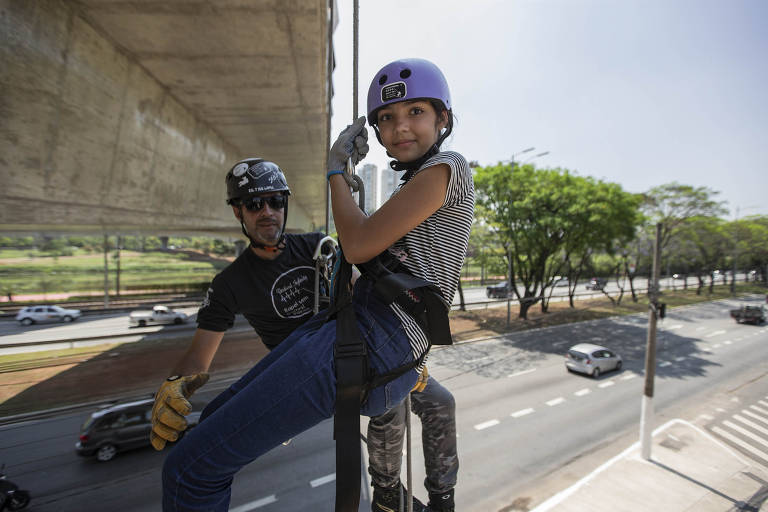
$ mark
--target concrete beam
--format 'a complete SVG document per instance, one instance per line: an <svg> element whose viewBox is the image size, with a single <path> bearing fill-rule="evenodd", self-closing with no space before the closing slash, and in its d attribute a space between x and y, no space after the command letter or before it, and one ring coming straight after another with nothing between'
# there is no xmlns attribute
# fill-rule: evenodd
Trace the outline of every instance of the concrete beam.
<svg viewBox="0 0 768 512"><path fill-rule="evenodd" d="M322 228L325 220L325 181L322 174L327 142L328 0L134 0L29 1L0 0L0 141L0 231L59 230L196 233L240 231L224 201L224 175L229 166L243 157L258 156L276 161L285 171L293 191L288 229L298 231Z"/></svg>

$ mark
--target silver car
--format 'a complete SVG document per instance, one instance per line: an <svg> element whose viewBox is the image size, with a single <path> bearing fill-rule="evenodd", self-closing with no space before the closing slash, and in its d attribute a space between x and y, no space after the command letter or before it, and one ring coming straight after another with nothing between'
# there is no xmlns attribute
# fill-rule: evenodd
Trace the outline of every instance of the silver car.
<svg viewBox="0 0 768 512"><path fill-rule="evenodd" d="M171 324L179 325L187 321L188 317L185 313L171 309L162 305L155 305L151 311L147 310L140 310L129 313L129 325L142 327L150 325Z"/></svg>
<svg viewBox="0 0 768 512"><path fill-rule="evenodd" d="M82 315L81 310L71 309L67 309L54 305L45 305L43 306L29 306L22 309L18 312L15 318L21 324L27 326L35 323L54 322L62 321L65 322L71 322Z"/></svg>
<svg viewBox="0 0 768 512"><path fill-rule="evenodd" d="M620 370L622 366L622 360L620 356L605 347L587 343L583 343L572 346L568 351L566 355L565 365L567 370L586 374L596 378L603 372L614 370Z"/></svg>

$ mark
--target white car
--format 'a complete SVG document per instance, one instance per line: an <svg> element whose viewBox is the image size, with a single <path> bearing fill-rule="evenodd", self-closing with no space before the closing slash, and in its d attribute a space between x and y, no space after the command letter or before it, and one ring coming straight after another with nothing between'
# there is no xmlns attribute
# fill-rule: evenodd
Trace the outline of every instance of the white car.
<svg viewBox="0 0 768 512"><path fill-rule="evenodd" d="M152 310L140 310L131 312L129 316L129 325L143 327L143 326L163 324L180 324L185 323L188 317L185 313L173 310L165 306L159 305L155 305Z"/></svg>
<svg viewBox="0 0 768 512"><path fill-rule="evenodd" d="M622 358L617 354L602 346L586 343L581 343L571 347L566 354L565 365L567 370L587 374L597 379L602 372L613 370L620 370L622 366Z"/></svg>
<svg viewBox="0 0 768 512"><path fill-rule="evenodd" d="M28 306L21 309L17 314L15 318L21 324L27 326L36 323L64 321L62 322L71 322L83 315L80 310L72 309L67 309L54 305L46 305L44 306Z"/></svg>

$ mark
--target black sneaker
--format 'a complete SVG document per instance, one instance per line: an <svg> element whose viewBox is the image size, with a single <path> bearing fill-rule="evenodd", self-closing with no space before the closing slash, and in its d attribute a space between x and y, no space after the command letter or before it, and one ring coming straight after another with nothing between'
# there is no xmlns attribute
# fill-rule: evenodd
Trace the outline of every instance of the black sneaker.
<svg viewBox="0 0 768 512"><path fill-rule="evenodd" d="M427 508L427 512L455 512L454 493L454 489L444 493L437 494L429 493L429 502Z"/></svg>
<svg viewBox="0 0 768 512"><path fill-rule="evenodd" d="M402 482L400 485L392 488L384 488L373 485L373 498L371 508L372 512L407 512L407 506L405 506L405 501L407 497L407 492ZM413 512L428 512L429 509L414 496L413 499ZM401 489L402 491L402 499L403 507L400 509L401 499Z"/></svg>

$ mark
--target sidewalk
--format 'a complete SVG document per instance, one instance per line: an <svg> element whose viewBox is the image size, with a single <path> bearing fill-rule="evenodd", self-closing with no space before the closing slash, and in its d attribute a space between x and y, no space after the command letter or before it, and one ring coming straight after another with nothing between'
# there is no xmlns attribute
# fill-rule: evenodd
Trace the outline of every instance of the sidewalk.
<svg viewBox="0 0 768 512"><path fill-rule="evenodd" d="M530 512L698 512L759 511L768 494L768 469L727 447L700 428L684 420L675 419L659 427L654 433L650 462L641 458L639 443L634 444L573 485L538 505Z"/></svg>

